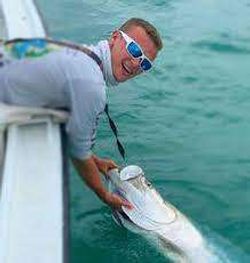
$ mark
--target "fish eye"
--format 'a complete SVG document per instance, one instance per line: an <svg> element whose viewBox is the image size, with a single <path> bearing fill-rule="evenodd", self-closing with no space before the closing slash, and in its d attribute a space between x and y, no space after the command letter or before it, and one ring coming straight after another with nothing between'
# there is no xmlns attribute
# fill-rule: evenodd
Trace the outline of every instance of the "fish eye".
<svg viewBox="0 0 250 263"><path fill-rule="evenodd" d="M144 177L142 177L142 181L149 187L151 188L152 186L152 184Z"/></svg>

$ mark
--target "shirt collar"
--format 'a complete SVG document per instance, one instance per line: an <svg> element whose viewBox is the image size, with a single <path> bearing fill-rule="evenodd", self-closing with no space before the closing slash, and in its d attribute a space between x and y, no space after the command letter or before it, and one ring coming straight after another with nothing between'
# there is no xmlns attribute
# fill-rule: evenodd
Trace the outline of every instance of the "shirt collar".
<svg viewBox="0 0 250 263"><path fill-rule="evenodd" d="M107 40L105 40L98 42L99 43L95 46L90 46L89 48L98 55L101 60L103 64L103 75L107 86L114 86L118 84L118 83L114 77L113 75L111 61L111 57L110 48Z"/></svg>

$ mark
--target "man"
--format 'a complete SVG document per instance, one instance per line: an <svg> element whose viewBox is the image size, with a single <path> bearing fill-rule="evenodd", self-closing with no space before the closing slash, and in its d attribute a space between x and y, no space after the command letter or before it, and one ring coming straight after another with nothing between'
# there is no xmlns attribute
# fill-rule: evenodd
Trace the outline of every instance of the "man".
<svg viewBox="0 0 250 263"><path fill-rule="evenodd" d="M159 34L153 26L144 20L137 18L132 18L123 24L118 30L114 31L108 41L101 41L95 46L88 47L100 58L102 65L102 70L94 59L82 52L74 49L65 47L57 51L50 52L42 57L35 59L28 59L24 58L6 63L0 68L0 101L10 104L26 106L31 106L55 108L65 108L69 110L70 116L66 126L72 160L78 172L88 185L98 196L103 201L114 208L119 209L123 206L132 208L131 204L127 201L114 194L108 192L103 185L99 173L107 174L108 170L118 166L111 160L100 159L90 151L94 141L98 117L104 110L106 103L105 86L116 85L140 74L141 73L150 69L152 65L152 61L156 58L158 51L162 48L162 44Z"/></svg>

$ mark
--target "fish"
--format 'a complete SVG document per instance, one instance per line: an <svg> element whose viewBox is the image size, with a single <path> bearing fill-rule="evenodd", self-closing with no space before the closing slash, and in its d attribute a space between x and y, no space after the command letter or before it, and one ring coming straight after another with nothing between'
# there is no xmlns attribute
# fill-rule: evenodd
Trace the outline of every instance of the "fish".
<svg viewBox="0 0 250 263"><path fill-rule="evenodd" d="M117 224L135 233L143 235L147 239L155 244L160 251L169 259L175 262L221 262L213 254L198 228L194 225L192 221L182 213L173 205L169 202L163 199L159 193L146 178L141 167L134 165L128 165L121 170L115 169L110 170L107 176L108 186L109 191L118 195L132 204L133 209L129 209L123 206L121 210L113 210L113 218Z"/></svg>

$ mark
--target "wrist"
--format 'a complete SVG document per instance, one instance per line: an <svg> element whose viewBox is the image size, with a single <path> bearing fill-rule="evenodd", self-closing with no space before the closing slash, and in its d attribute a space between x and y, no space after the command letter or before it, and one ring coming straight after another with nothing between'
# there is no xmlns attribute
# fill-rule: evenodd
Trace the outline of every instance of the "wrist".
<svg viewBox="0 0 250 263"><path fill-rule="evenodd" d="M100 188L102 189L96 189L95 191L99 198L105 203L107 203L110 197L110 193L104 188Z"/></svg>
<svg viewBox="0 0 250 263"><path fill-rule="evenodd" d="M104 203L109 204L110 202L111 197L111 193L107 191L105 193L104 192L101 198L101 199Z"/></svg>

